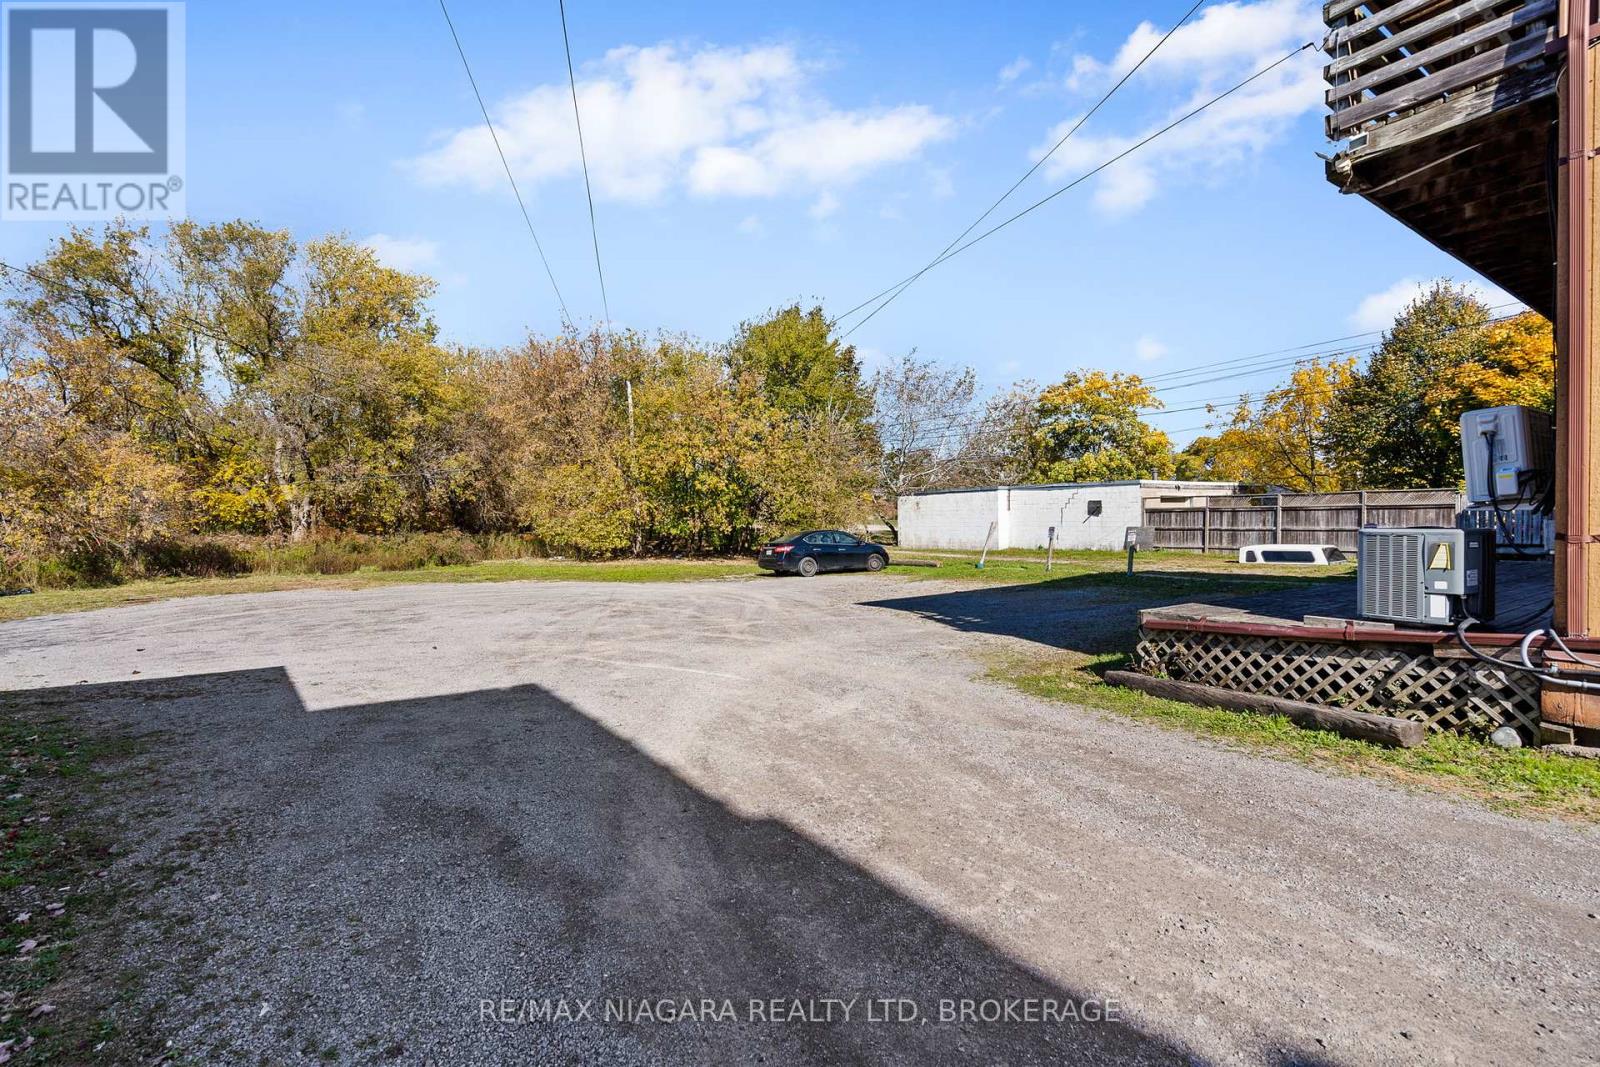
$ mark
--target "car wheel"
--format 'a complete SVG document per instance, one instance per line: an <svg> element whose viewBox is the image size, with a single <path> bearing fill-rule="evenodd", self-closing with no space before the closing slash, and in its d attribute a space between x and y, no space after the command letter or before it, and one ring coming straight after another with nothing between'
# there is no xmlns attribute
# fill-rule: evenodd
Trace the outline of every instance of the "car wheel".
<svg viewBox="0 0 1600 1067"><path fill-rule="evenodd" d="M814 557L807 557L799 561L797 568L799 574L804 577L811 577L816 575L819 569L817 561Z"/></svg>
<svg viewBox="0 0 1600 1067"><path fill-rule="evenodd" d="M867 560L867 569L872 572L877 572L882 570L885 565L885 561L883 557L877 554L871 554Z"/></svg>

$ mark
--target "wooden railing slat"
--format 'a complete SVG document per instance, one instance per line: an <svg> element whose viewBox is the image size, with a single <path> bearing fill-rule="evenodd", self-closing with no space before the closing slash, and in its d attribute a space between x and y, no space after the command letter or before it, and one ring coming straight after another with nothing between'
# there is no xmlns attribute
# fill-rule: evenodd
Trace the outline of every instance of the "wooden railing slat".
<svg viewBox="0 0 1600 1067"><path fill-rule="evenodd" d="M1442 0L1400 0L1400 2L1369 17L1357 20L1347 25L1335 28L1328 36L1325 42L1325 50L1331 51L1338 46L1379 31L1386 26L1393 28L1394 23L1439 5ZM1324 20L1331 25L1334 20L1330 18Z"/></svg>
<svg viewBox="0 0 1600 1067"><path fill-rule="evenodd" d="M1336 84L1327 91L1327 103L1337 110L1339 102L1408 75L1425 66L1538 19L1542 14L1531 7L1521 9L1464 31L1434 45L1371 71L1352 80ZM1425 77L1433 78L1451 69L1447 66L1432 71Z"/></svg>
<svg viewBox="0 0 1600 1067"><path fill-rule="evenodd" d="M1332 84L1336 76L1363 66L1371 61L1454 24L1461 23L1492 11L1502 4L1504 0L1470 0L1433 17L1406 28L1348 55L1336 56L1326 69L1327 80ZM1558 0L1534 0L1511 14L1517 17L1514 25L1556 13ZM1332 54L1338 46L1331 38L1324 49Z"/></svg>
<svg viewBox="0 0 1600 1067"><path fill-rule="evenodd" d="M1366 122L1393 112L1412 108L1452 91L1488 81L1545 54L1548 44L1557 38L1553 27L1542 34L1535 34L1509 45L1487 51L1370 100L1351 105L1331 115L1328 124L1330 134L1336 137L1346 136Z"/></svg>

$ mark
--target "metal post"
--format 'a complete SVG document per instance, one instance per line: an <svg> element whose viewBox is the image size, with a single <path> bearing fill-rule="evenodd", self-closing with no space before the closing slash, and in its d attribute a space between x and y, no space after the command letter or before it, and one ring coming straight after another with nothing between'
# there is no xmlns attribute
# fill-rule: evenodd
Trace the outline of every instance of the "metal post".
<svg viewBox="0 0 1600 1067"><path fill-rule="evenodd" d="M1053 559L1054 545L1056 537L1056 527L1052 526L1048 528L1047 547L1047 559L1046 570L1048 574L1053 571Z"/></svg>
<svg viewBox="0 0 1600 1067"><path fill-rule="evenodd" d="M987 552L997 530L998 522L991 522L983 546L980 556L980 560L977 564L977 569L982 569L985 567Z"/></svg>

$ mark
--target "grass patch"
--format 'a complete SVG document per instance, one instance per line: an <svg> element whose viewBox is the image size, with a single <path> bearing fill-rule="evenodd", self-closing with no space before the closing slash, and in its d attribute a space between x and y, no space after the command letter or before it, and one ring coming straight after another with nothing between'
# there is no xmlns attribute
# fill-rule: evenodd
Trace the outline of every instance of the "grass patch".
<svg viewBox="0 0 1600 1067"><path fill-rule="evenodd" d="M31 721L7 711L0 713L0 743L6 751L0 769L0 968L0 1043L19 1062L86 1063L93 1045L105 1040L114 1028L93 1010L54 996L64 986L81 987L68 973L87 967L74 959L74 941L88 925L105 920L112 912L114 898L101 876L110 857L111 830L91 814L93 796L105 782L96 764L128 753L128 743L90 740L78 736L64 719Z"/></svg>
<svg viewBox="0 0 1600 1067"><path fill-rule="evenodd" d="M261 592L308 588L355 589L406 583L468 583L525 580L558 581L648 582L684 581L755 575L761 572L752 561L716 559L712 560L634 560L598 563L551 560L497 560L457 566L434 566L403 570L362 569L348 574L255 574L236 577L154 579L101 588L47 589L24 595L0 597L0 622L50 614L81 611L181 597Z"/></svg>
<svg viewBox="0 0 1600 1067"><path fill-rule="evenodd" d="M1303 729L1282 718L1199 707L1105 684L1099 676L1104 670L1125 668L1128 658L1125 654L1092 656L1070 652L1012 657L990 665L989 678L1039 698L1092 707L1321 768L1379 778L1414 788L1469 798L1503 812L1520 815L1551 816L1583 823L1600 823L1600 761L1543 753L1532 749L1504 750L1455 734L1432 734L1423 745L1409 749L1390 749L1326 732Z"/></svg>

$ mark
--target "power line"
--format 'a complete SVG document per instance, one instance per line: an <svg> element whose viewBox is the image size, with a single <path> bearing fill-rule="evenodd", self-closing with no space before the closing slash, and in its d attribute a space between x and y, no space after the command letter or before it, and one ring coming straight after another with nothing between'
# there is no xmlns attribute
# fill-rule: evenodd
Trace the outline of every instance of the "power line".
<svg viewBox="0 0 1600 1067"><path fill-rule="evenodd" d="M503 149L459 37L444 0L439 0L439 4L472 89L479 105L485 123L500 159L520 210L561 308L564 321L570 325L572 320L541 243L538 237L513 173Z"/></svg>
<svg viewBox="0 0 1600 1067"><path fill-rule="evenodd" d="M1257 353L1252 355L1207 362L1143 377L1146 383L1191 376L1216 368L1242 364L1331 345L1366 337L1377 337L1390 331L1381 329L1311 343ZM1513 307L1522 307L1521 302L1514 301L1486 308L1491 314ZM1344 355L1371 350L1376 345L1368 344L1343 350ZM1517 315L1492 317L1482 325L1507 321Z"/></svg>
<svg viewBox="0 0 1600 1067"><path fill-rule="evenodd" d="M1152 393L1179 391L1234 378L1245 377L1347 357L1373 354L1379 346L1374 343L1365 345L1278 360L1241 369L1236 366L1240 360L1256 359L1270 353L1220 360L1190 370L1235 365L1234 373L1209 377L1204 380L1165 385L1151 390ZM965 408L924 419L911 431L931 433L936 437L970 431L981 431L994 416L985 406ZM1255 390L1191 401L1195 406L1177 408L1147 407L1136 409L1142 419L1198 411L1230 402L1241 402L1257 394ZM1480 323L1460 323L1439 329L1437 336L1447 336L1461 330L1480 328L1513 321L1520 313L1491 317ZM906 429L908 423L902 422L883 424L882 429L890 431ZM1275 351L1294 352L1329 342L1318 342ZM1520 306L1516 301L1491 307L1490 311ZM1353 338L1388 332L1380 330L1349 336ZM1148 382L1159 376L1141 379Z"/></svg>
<svg viewBox="0 0 1600 1067"><path fill-rule="evenodd" d="M611 326L611 318L598 240L595 212L577 94L564 4L564 0L558 0L569 79L586 193L595 260L608 334Z"/></svg>
<svg viewBox="0 0 1600 1067"><path fill-rule="evenodd" d="M1021 211L979 235L945 253L914 274L884 292L892 294L842 336L841 341L863 326L888 306L913 282L933 268L965 251L1096 175L1279 67L1302 52L1316 47L1316 42L1309 42L1292 50L1235 85L1191 110Z"/></svg>
<svg viewBox="0 0 1600 1067"><path fill-rule="evenodd" d="M1092 116L1098 112L1203 4L1206 0L1197 0L1173 26L1086 112L1070 128L1025 174L1014 183L975 220L942 250L929 265L936 263L986 219L1053 156ZM885 290L837 316L829 326L835 325L872 303L890 291ZM921 276L920 272L900 286L901 293Z"/></svg>

